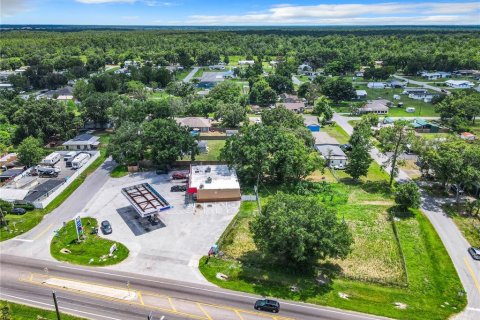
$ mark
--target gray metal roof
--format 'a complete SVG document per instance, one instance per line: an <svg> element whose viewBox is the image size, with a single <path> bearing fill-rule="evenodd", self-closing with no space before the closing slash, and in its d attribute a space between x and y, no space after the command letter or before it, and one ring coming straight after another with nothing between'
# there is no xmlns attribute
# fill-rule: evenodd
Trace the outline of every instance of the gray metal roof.
<svg viewBox="0 0 480 320"><path fill-rule="evenodd" d="M23 200L29 202L34 202L42 197L46 195L50 192L56 189L65 182L63 181L65 180L57 179L48 179L48 180L36 186L35 188L31 189L27 196Z"/></svg>

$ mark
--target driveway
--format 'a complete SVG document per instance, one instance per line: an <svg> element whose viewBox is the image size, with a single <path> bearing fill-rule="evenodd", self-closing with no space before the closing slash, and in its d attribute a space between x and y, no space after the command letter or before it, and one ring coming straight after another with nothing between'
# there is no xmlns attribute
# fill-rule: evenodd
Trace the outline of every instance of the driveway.
<svg viewBox="0 0 480 320"><path fill-rule="evenodd" d="M186 83L191 81L191 80L199 69L199 67L194 67L192 70L182 81Z"/></svg>
<svg viewBox="0 0 480 320"><path fill-rule="evenodd" d="M441 207L442 201L435 198L426 192L422 190L422 200L421 209L431 222L442 241L453 262L464 288L467 293L468 303L466 310L456 317L457 320L469 320L480 319L480 262L472 260L467 250L470 246L461 233L455 224L445 213ZM350 136L354 129L348 122L350 119L340 115L334 114L333 120L345 130ZM373 159L382 166L387 158L377 148L372 148L370 153ZM403 170L399 169L396 181L411 181L410 177ZM385 169L390 173L390 166Z"/></svg>

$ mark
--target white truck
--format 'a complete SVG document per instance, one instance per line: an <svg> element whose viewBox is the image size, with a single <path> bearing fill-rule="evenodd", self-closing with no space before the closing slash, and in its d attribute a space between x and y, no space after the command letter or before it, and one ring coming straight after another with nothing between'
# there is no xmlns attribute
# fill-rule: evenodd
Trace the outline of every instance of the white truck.
<svg viewBox="0 0 480 320"><path fill-rule="evenodd" d="M42 174L49 174L58 173L62 170L60 168L56 167L50 167L40 166L36 166L35 169L37 173Z"/></svg>
<svg viewBox="0 0 480 320"><path fill-rule="evenodd" d="M50 154L42 160L42 164L52 166L54 165L61 160L61 155L59 154L60 153L54 152Z"/></svg>
<svg viewBox="0 0 480 320"><path fill-rule="evenodd" d="M84 164L88 162L90 158L90 154L86 153L79 153L72 161L72 167L73 169L77 169L81 168Z"/></svg>

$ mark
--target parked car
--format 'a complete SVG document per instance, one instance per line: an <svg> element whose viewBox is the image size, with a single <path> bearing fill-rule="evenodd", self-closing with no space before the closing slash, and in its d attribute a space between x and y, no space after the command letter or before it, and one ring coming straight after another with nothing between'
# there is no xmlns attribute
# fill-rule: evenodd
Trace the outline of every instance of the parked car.
<svg viewBox="0 0 480 320"><path fill-rule="evenodd" d="M480 248L469 247L471 248L468 249L469 254L471 255L474 260L480 260Z"/></svg>
<svg viewBox="0 0 480 320"><path fill-rule="evenodd" d="M344 144L340 145L340 148L344 151L348 151L352 150L352 146L349 144Z"/></svg>
<svg viewBox="0 0 480 320"><path fill-rule="evenodd" d="M25 214L26 213L26 209L18 207L14 207L11 212L12 214L21 215Z"/></svg>
<svg viewBox="0 0 480 320"><path fill-rule="evenodd" d="M157 169L156 172L157 175L166 174L168 174L168 170L166 169Z"/></svg>
<svg viewBox="0 0 480 320"><path fill-rule="evenodd" d="M176 186L172 186L170 191L173 192L183 192L187 190L187 186L183 185L174 185Z"/></svg>
<svg viewBox="0 0 480 320"><path fill-rule="evenodd" d="M278 313L280 310L280 303L274 300L264 299L260 300L257 300L254 306L254 310L269 311L274 313Z"/></svg>
<svg viewBox="0 0 480 320"><path fill-rule="evenodd" d="M176 173L172 174L172 179L177 180L186 179L188 176L188 174L182 173Z"/></svg>
<svg viewBox="0 0 480 320"><path fill-rule="evenodd" d="M337 164L339 165L335 165L332 167L336 170L343 170L345 169L345 165L343 164Z"/></svg>
<svg viewBox="0 0 480 320"><path fill-rule="evenodd" d="M106 220L101 222L101 229L104 235L105 234L111 234L113 230L112 229L111 225L109 221Z"/></svg>

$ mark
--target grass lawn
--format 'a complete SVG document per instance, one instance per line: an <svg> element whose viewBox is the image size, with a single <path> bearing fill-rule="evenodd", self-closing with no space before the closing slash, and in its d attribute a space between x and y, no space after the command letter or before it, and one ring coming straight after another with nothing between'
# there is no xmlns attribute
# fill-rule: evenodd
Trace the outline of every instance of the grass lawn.
<svg viewBox="0 0 480 320"><path fill-rule="evenodd" d="M116 178L124 177L124 176L128 175L128 169L126 165L118 165L111 171L110 175L111 177Z"/></svg>
<svg viewBox="0 0 480 320"><path fill-rule="evenodd" d="M208 69L204 67L200 67L194 75L193 78L198 78L202 77L203 73Z"/></svg>
<svg viewBox="0 0 480 320"><path fill-rule="evenodd" d="M340 182L330 183L326 191L315 195L321 201L337 210L339 218L344 218L351 230L355 241L350 254L345 260L320 262L314 272L300 272L272 263L272 259L258 252L248 226L258 213L256 202L242 202L240 211L219 240L220 248L225 255L221 258L210 258L207 264L205 256L200 263L200 270L208 280L221 287L268 296L301 301L403 319L445 319L463 309L466 304L466 297L459 294L463 289L450 259L440 239L426 217L418 209L405 214L397 214L395 225L399 241L395 235L391 215L395 212L391 193L386 180L388 176L377 164L372 164L368 177L361 179L361 183L353 183L344 172L336 171ZM266 203L279 186L262 186L260 192L261 202ZM226 282L215 277L218 272L226 274L229 278ZM320 277L329 279L326 284L319 284L316 279ZM405 309L396 307L395 302L407 305ZM300 290L296 293L290 289L294 284ZM348 299L340 297L340 293L348 294ZM326 180L330 181L329 173L325 172Z"/></svg>
<svg viewBox="0 0 480 320"><path fill-rule="evenodd" d="M44 209L36 209L21 216L7 214L6 219L8 227L4 227L0 229L0 242L17 236L30 230L43 220L43 216L51 212L61 204L84 182L86 178L98 168L107 159L107 149L110 133L106 131L98 131L93 134L100 137L100 156L61 193Z"/></svg>
<svg viewBox="0 0 480 320"><path fill-rule="evenodd" d="M28 306L10 302L4 301L0 301L0 308L8 307L9 313L10 318L3 318L1 319L24 320L56 320L57 318L56 313L53 311L45 310ZM61 320L84 320L84 318L81 318L61 313ZM52 307L53 309L53 302Z"/></svg>
<svg viewBox="0 0 480 320"><path fill-rule="evenodd" d="M70 221L58 231L58 236L54 237L50 245L50 251L52 256L59 261L65 261L74 264L96 266L103 266L116 264L122 261L128 257L129 251L123 244L106 239L98 235L91 234L92 228L99 227L97 220L93 218L81 218L84 231L83 239L77 244L77 236L75 228L74 221ZM108 256L110 248L116 242L117 248L112 257ZM64 253L60 252L63 248L70 250L72 253ZM93 260L90 264L91 258Z"/></svg>
<svg viewBox="0 0 480 320"><path fill-rule="evenodd" d="M473 217L469 215L465 214L465 209L463 205L458 206L454 205L452 206L444 206L445 211L453 220L464 236L470 244L472 246L476 247L480 247L480 217Z"/></svg>
<svg viewBox="0 0 480 320"><path fill-rule="evenodd" d="M169 94L167 92L163 91L159 91L157 92L153 92L149 93L148 98L148 99L155 100L162 99L169 96Z"/></svg>
<svg viewBox="0 0 480 320"><path fill-rule="evenodd" d="M181 81L190 73L193 68L188 68L180 71L176 71L175 74L175 78L177 81Z"/></svg>
<svg viewBox="0 0 480 320"><path fill-rule="evenodd" d="M200 153L199 155L195 156L195 160L198 161L218 161L220 157L220 154L221 150L225 144L226 140L206 140L208 144L209 149L207 153ZM186 156L181 159L182 160L190 160L190 156Z"/></svg>
<svg viewBox="0 0 480 320"><path fill-rule="evenodd" d="M365 85L357 85L354 89L361 89L367 91L367 100L382 99L386 99L392 102L396 106L399 102L403 102L403 106L401 108L393 107L389 109L388 116L397 117L409 117L432 116L438 116L434 109L434 105L418 100L412 99L402 93L404 89L398 88L376 89L369 88ZM407 107L415 107L415 113L408 113L405 111ZM393 99L393 95L398 94L401 98L398 100Z"/></svg>
<svg viewBox="0 0 480 320"><path fill-rule="evenodd" d="M348 143L349 137L349 135L337 124L333 124L335 125L330 125L322 126L321 131L326 132L332 137L335 138L342 144Z"/></svg>

